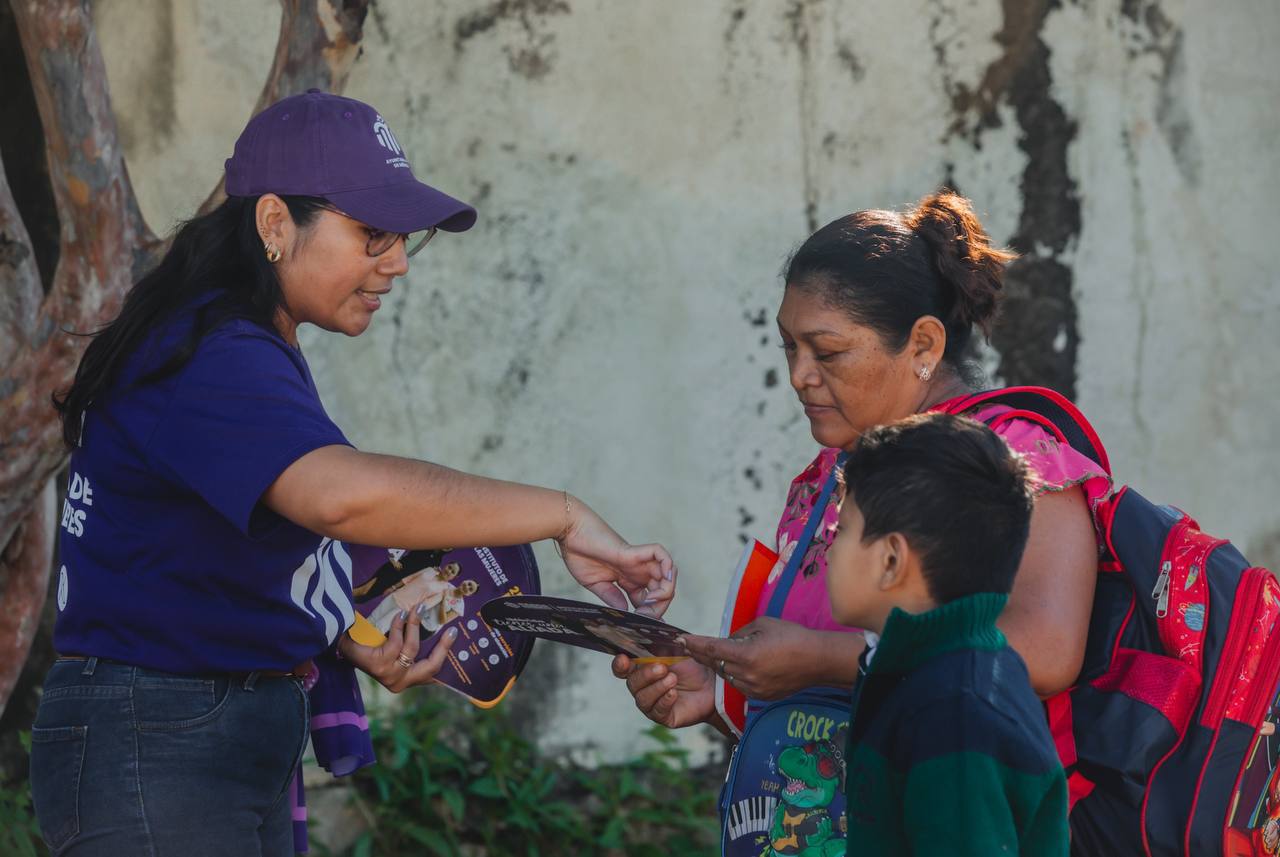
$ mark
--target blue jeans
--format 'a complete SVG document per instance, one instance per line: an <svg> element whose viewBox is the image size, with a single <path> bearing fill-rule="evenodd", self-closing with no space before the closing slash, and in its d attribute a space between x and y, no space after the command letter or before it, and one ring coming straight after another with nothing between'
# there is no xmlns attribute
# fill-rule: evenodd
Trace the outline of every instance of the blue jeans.
<svg viewBox="0 0 1280 857"><path fill-rule="evenodd" d="M203 677L183 676L90 658L57 660L49 671L32 732L30 788L41 831L53 854L75 857L204 857L293 855L292 820L288 790L308 737L308 697L294 677Z"/></svg>

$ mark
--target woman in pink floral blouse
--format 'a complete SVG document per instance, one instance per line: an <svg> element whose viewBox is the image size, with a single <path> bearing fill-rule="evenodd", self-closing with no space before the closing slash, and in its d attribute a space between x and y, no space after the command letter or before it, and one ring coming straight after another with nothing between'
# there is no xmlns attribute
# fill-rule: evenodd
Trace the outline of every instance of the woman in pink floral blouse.
<svg viewBox="0 0 1280 857"><path fill-rule="evenodd" d="M865 638L832 621L825 586L825 552L832 539L840 504L828 504L778 619L764 616L765 607L840 450L851 448L865 429L940 406L977 388L983 379L969 348L974 327L988 335L998 308L1005 266L1013 256L993 247L967 200L946 192L925 197L911 212L861 211L836 220L811 236L790 260L777 323L791 381L822 451L792 482L777 532L778 562L759 601L756 620L729 639L690 636L686 642L693 659L668 666L652 664L637 668L624 656L612 664L647 717L672 728L707 722L725 731L713 704L716 672L752 699L771 700L817 685L853 686ZM1041 479L1027 548L1000 627L1026 663L1034 689L1045 698L1069 687L1081 667L1095 581L1098 545L1089 509L1112 489L1104 468L1063 445L1034 423L1011 418L994 428L1014 449L1024 454ZM988 407L972 415L981 420L994 412Z"/></svg>

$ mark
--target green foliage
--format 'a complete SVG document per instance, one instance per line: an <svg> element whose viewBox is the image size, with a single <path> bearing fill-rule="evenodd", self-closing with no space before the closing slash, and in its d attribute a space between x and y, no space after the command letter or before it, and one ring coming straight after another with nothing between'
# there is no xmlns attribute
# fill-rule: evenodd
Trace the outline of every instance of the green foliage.
<svg viewBox="0 0 1280 857"><path fill-rule="evenodd" d="M49 854L41 839L31 803L28 784L24 776L13 782L0 778L0 854L15 857L38 857ZM25 732L20 735L22 746L29 754L30 746L29 732Z"/></svg>
<svg viewBox="0 0 1280 857"><path fill-rule="evenodd" d="M503 711L464 709L439 696L423 695L417 705L371 720L371 736L380 762L353 775L359 807L372 825L344 855L351 857L403 854L466 855L520 855L524 857L585 853L623 857L692 857L719 853L715 801L720 777L718 767L705 776L689 766L687 754L667 729L655 726L647 732L655 746L629 763L587 767L542 754L533 743L522 737Z"/></svg>

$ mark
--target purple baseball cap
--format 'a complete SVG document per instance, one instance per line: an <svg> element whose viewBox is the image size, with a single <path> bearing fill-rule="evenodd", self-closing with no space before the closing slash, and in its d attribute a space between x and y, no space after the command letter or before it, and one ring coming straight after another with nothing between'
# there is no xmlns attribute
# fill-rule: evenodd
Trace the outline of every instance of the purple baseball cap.
<svg viewBox="0 0 1280 857"><path fill-rule="evenodd" d="M386 232L410 233L434 227L451 232L467 231L476 221L475 208L417 180L396 138L378 112L360 101L311 89L305 93L281 99L252 118L236 142L233 155L225 163L225 190L231 196L256 196L266 193L322 197L355 219Z"/></svg>

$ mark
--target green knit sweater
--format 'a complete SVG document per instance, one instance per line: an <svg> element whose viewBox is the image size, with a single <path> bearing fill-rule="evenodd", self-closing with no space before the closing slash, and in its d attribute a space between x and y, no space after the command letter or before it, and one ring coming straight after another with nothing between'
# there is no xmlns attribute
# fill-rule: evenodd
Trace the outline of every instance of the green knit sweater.
<svg viewBox="0 0 1280 857"><path fill-rule="evenodd" d="M994 624L1007 599L1001 594L980 594L960 599L918 616L894 609L876 649L864 656L863 673L854 691L847 759L848 855L1030 855L1048 857L1068 854L1067 788L1041 705L1031 689L1025 665Z"/></svg>

